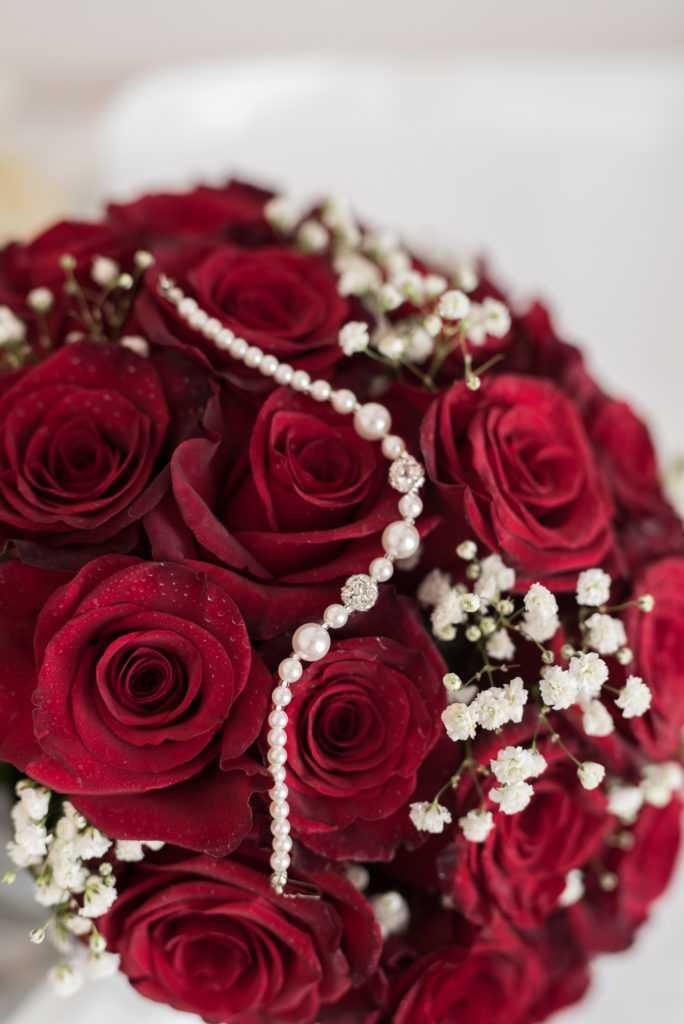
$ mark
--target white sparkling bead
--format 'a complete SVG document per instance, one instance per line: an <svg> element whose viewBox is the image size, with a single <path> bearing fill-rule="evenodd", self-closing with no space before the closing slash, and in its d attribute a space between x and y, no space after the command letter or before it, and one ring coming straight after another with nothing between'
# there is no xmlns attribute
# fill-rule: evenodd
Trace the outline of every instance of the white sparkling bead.
<svg viewBox="0 0 684 1024"><path fill-rule="evenodd" d="M378 557L371 562L369 569L370 574L377 582L387 582L392 576L394 571L394 567L390 559L383 557Z"/></svg>
<svg viewBox="0 0 684 1024"><path fill-rule="evenodd" d="M272 847L274 852L281 853L288 853L292 848L292 839L288 836L278 836L273 838Z"/></svg>
<svg viewBox="0 0 684 1024"><path fill-rule="evenodd" d="M290 385L294 391L303 392L309 388L311 381L310 375L305 370L297 370L293 374Z"/></svg>
<svg viewBox="0 0 684 1024"><path fill-rule="evenodd" d="M275 852L271 856L270 861L270 865L274 872L282 872L286 871L290 864L290 856L286 853Z"/></svg>
<svg viewBox="0 0 684 1024"><path fill-rule="evenodd" d="M249 347L247 342L243 339L239 338L234 338L230 348L230 354L237 359L243 359Z"/></svg>
<svg viewBox="0 0 684 1024"><path fill-rule="evenodd" d="M185 296L180 302L178 306L178 312L183 318L187 319L198 310L198 303L193 299Z"/></svg>
<svg viewBox="0 0 684 1024"><path fill-rule="evenodd" d="M287 819L289 815L290 810L289 806L285 800L280 800L278 801L272 801L269 808L269 813L274 820L283 819Z"/></svg>
<svg viewBox="0 0 684 1024"><path fill-rule="evenodd" d="M269 714L268 721L271 728L276 729L283 729L286 727L288 720L288 716L286 712L277 708Z"/></svg>
<svg viewBox="0 0 684 1024"><path fill-rule="evenodd" d="M336 412L343 414L349 414L353 412L357 405L357 401L356 397L352 391L347 389L340 389L333 392L331 396L331 403Z"/></svg>
<svg viewBox="0 0 684 1024"><path fill-rule="evenodd" d="M287 686L282 685L275 687L272 693L272 700L274 705L279 706L287 706L290 702L292 698L291 692Z"/></svg>
<svg viewBox="0 0 684 1024"><path fill-rule="evenodd" d="M202 331L209 318L207 313L203 309L198 309L189 316L188 321L189 325L194 329Z"/></svg>
<svg viewBox="0 0 684 1024"><path fill-rule="evenodd" d="M285 363L280 363L274 374L275 381L280 385L288 385L292 379L294 374L293 367Z"/></svg>
<svg viewBox="0 0 684 1024"><path fill-rule="evenodd" d="M389 411L379 403L369 402L357 409L354 415L354 427L359 436L367 440L377 440L384 436L389 430L391 425L391 417Z"/></svg>
<svg viewBox="0 0 684 1024"><path fill-rule="evenodd" d="M302 625L295 631L292 641L293 650L305 660L310 661L318 661L328 653L330 646L330 635L320 624L310 622Z"/></svg>
<svg viewBox="0 0 684 1024"><path fill-rule="evenodd" d="M399 559L407 558L413 555L418 550L420 539L418 532L414 526L402 520L398 520L388 525L382 533L382 545L387 554Z"/></svg>
<svg viewBox="0 0 684 1024"><path fill-rule="evenodd" d="M327 401L330 397L332 390L331 386L328 381L320 379L313 382L310 389L310 393L313 399L320 402Z"/></svg>
<svg viewBox="0 0 684 1024"><path fill-rule="evenodd" d="M279 366L279 362L275 356L269 354L264 356L259 365L260 372L265 376L273 376L278 368Z"/></svg>
<svg viewBox="0 0 684 1024"><path fill-rule="evenodd" d="M222 350L226 351L230 349L235 337L233 332L227 328L222 328L218 334L215 340L216 347Z"/></svg>
<svg viewBox="0 0 684 1024"><path fill-rule="evenodd" d="M283 782L275 784L269 791L269 795L273 801L279 800L284 801L287 799L288 793L288 786Z"/></svg>
<svg viewBox="0 0 684 1024"><path fill-rule="evenodd" d="M381 448L383 455L389 459L395 459L401 455L405 449L404 441L396 435L387 435L382 442Z"/></svg>
<svg viewBox="0 0 684 1024"><path fill-rule="evenodd" d="M276 784L284 783L286 776L286 770L284 766L276 765L269 765L269 770Z"/></svg>
<svg viewBox="0 0 684 1024"><path fill-rule="evenodd" d="M300 660L290 657L280 662L278 669L278 674L281 679L286 682L295 682L301 677L303 669Z"/></svg>
<svg viewBox="0 0 684 1024"><path fill-rule="evenodd" d="M279 728L275 728L268 731L267 740L270 747L277 747L284 746L287 741L287 737L285 731Z"/></svg>
<svg viewBox="0 0 684 1024"><path fill-rule="evenodd" d="M288 835L290 831L290 825L288 820L284 819L279 819L275 820L272 820L270 828L271 828L271 833L275 836L281 836Z"/></svg>
<svg viewBox="0 0 684 1024"><path fill-rule="evenodd" d="M284 747L276 747L268 750L267 757L269 764L278 765L282 765L286 763L287 759L287 753Z"/></svg>
<svg viewBox="0 0 684 1024"><path fill-rule="evenodd" d="M373 607L378 597L378 583L367 574L354 574L347 579L341 590L341 599L344 605L356 611L366 611Z"/></svg>
<svg viewBox="0 0 684 1024"><path fill-rule="evenodd" d="M398 509L401 515L405 518L409 518L416 519L421 513L423 509L423 503L420 497L416 494L408 493L401 498L398 503Z"/></svg>
<svg viewBox="0 0 684 1024"><path fill-rule="evenodd" d="M247 349L243 358L245 365L251 368L258 368L263 358L263 353L261 349L253 345Z"/></svg>
<svg viewBox="0 0 684 1024"><path fill-rule="evenodd" d="M348 622L348 613L342 604L330 604L325 610L323 614L324 621L330 628L335 629L341 628Z"/></svg>
<svg viewBox="0 0 684 1024"><path fill-rule="evenodd" d="M216 340L222 329L219 321L215 318L209 318L204 325L202 332L207 339L212 340Z"/></svg>

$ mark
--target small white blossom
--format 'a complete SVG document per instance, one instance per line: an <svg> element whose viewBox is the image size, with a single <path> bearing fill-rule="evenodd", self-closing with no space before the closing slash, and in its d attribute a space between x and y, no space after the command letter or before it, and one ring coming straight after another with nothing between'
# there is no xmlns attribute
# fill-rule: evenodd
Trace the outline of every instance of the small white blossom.
<svg viewBox="0 0 684 1024"><path fill-rule="evenodd" d="M120 955L113 952L103 951L98 953L90 953L87 958L85 963L86 971L89 977L93 979L99 979L112 976L117 973L120 963Z"/></svg>
<svg viewBox="0 0 684 1024"><path fill-rule="evenodd" d="M441 296L438 306L438 315L443 319L451 321L461 320L468 316L471 304L467 295L463 291L456 289L444 292Z"/></svg>
<svg viewBox="0 0 684 1024"><path fill-rule="evenodd" d="M439 274L429 273L424 277L424 285L425 293L428 299L433 299L442 294L448 288L448 283L446 278Z"/></svg>
<svg viewBox="0 0 684 1024"><path fill-rule="evenodd" d="M140 335L125 335L120 340L120 345L139 356L143 358L148 358L150 351L150 346L148 341Z"/></svg>
<svg viewBox="0 0 684 1024"><path fill-rule="evenodd" d="M582 724L586 735L602 737L611 734L614 730L614 722L612 717L603 703L599 700L593 699L582 705L583 707L583 713Z"/></svg>
<svg viewBox="0 0 684 1024"><path fill-rule="evenodd" d="M284 196L275 196L264 205L264 214L269 223L280 231L287 232L291 231L295 226L299 220L301 215L296 203L288 197Z"/></svg>
<svg viewBox="0 0 684 1024"><path fill-rule="evenodd" d="M473 683L456 691L447 691L447 700L449 704L455 703L470 704L477 693L478 685Z"/></svg>
<svg viewBox="0 0 684 1024"><path fill-rule="evenodd" d="M605 766L596 762L587 761L580 764L577 770L577 774L583 788L590 790L597 788L603 780L605 776Z"/></svg>
<svg viewBox="0 0 684 1024"><path fill-rule="evenodd" d="M528 806L534 793L533 788L529 783L522 781L498 788L494 788L489 791L489 796L494 802L498 803L502 812L509 815L519 813Z"/></svg>
<svg viewBox="0 0 684 1024"><path fill-rule="evenodd" d="M81 936L87 935L92 930L92 922L84 917L73 914L69 914L64 919L65 926L70 933L74 935Z"/></svg>
<svg viewBox="0 0 684 1024"><path fill-rule="evenodd" d="M44 826L35 822L30 822L17 829L15 833L15 842L31 857L43 857L47 854L48 835Z"/></svg>
<svg viewBox="0 0 684 1024"><path fill-rule="evenodd" d="M74 839L74 848L77 856L84 860L102 857L112 845L111 841L98 830L92 826L88 825L83 832Z"/></svg>
<svg viewBox="0 0 684 1024"><path fill-rule="evenodd" d="M528 700L529 695L521 677L515 677L503 686L503 701L507 708L508 716L508 720L518 725L522 720L524 708Z"/></svg>
<svg viewBox="0 0 684 1024"><path fill-rule="evenodd" d="M409 362L416 364L420 364L424 362L433 355L435 346L433 338L427 330L421 327L415 327L409 334L405 355Z"/></svg>
<svg viewBox="0 0 684 1024"><path fill-rule="evenodd" d="M416 270L406 269L394 274L391 282L405 298L416 304L422 303L424 297L424 279Z"/></svg>
<svg viewBox="0 0 684 1024"><path fill-rule="evenodd" d="M438 803L422 801L410 804L409 818L417 830L435 834L439 834L443 832L445 824L451 823L452 817L448 809Z"/></svg>
<svg viewBox="0 0 684 1024"><path fill-rule="evenodd" d="M91 277L94 283L103 288L108 287L114 284L120 274L120 266L116 261L110 258L101 256L97 256L92 260L91 271Z"/></svg>
<svg viewBox="0 0 684 1024"><path fill-rule="evenodd" d="M378 351L386 358L392 360L400 360L404 355L406 350L407 344L406 340L400 335L391 331L381 331L374 339L374 344Z"/></svg>
<svg viewBox="0 0 684 1024"><path fill-rule="evenodd" d="M636 820L639 812L644 802L644 794L641 787L618 783L613 785L609 788L607 805L609 812L615 815L625 824L633 824Z"/></svg>
<svg viewBox="0 0 684 1024"><path fill-rule="evenodd" d="M491 812L478 809L473 809L459 819L458 823L466 840L477 843L481 843L485 841L494 827L494 823L493 816Z"/></svg>
<svg viewBox="0 0 684 1024"><path fill-rule="evenodd" d="M491 554L480 562L480 574L474 586L475 592L483 599L493 602L498 600L501 592L510 591L515 584L515 571L505 565L499 555Z"/></svg>
<svg viewBox="0 0 684 1024"><path fill-rule="evenodd" d="M577 700L577 684L568 671L563 669L559 666L555 665L544 669L540 685L540 692L545 705L557 711L566 709L572 706Z"/></svg>
<svg viewBox="0 0 684 1024"><path fill-rule="evenodd" d="M366 323L355 321L350 321L343 326L339 332L338 338L339 344L345 355L351 356L366 349L369 343L369 336L368 327Z"/></svg>
<svg viewBox="0 0 684 1024"><path fill-rule="evenodd" d="M443 326L442 319L435 314L430 314L423 319L423 328L432 339L434 339L441 333Z"/></svg>
<svg viewBox="0 0 684 1024"><path fill-rule="evenodd" d="M43 860L44 855L38 854L32 854L23 846L13 841L9 841L6 845L6 851L10 859L17 867L24 868L34 866L40 864Z"/></svg>
<svg viewBox="0 0 684 1024"><path fill-rule="evenodd" d="M355 253L345 253L335 259L334 268L339 276L338 285L338 291L342 296L353 295L363 295L376 290L380 285L382 280L380 270L373 262Z"/></svg>
<svg viewBox="0 0 684 1024"><path fill-rule="evenodd" d="M607 573L597 567L583 571L579 574L576 591L577 604L584 606L599 606L605 604L609 599L610 594L611 578Z"/></svg>
<svg viewBox="0 0 684 1024"><path fill-rule="evenodd" d="M477 545L473 540L469 539L463 541L457 546L456 551L457 556L466 561L470 561L476 557L477 553Z"/></svg>
<svg viewBox="0 0 684 1024"><path fill-rule="evenodd" d="M99 875L91 875L86 879L83 904L79 911L80 915L87 918L97 918L110 909L117 897L116 887L112 885L107 885Z"/></svg>
<svg viewBox="0 0 684 1024"><path fill-rule="evenodd" d="M491 297L487 297L483 300L482 307L482 312L485 330L487 334L493 337L500 338L504 337L510 331L511 325L511 318L510 313L505 304L498 300Z"/></svg>
<svg viewBox="0 0 684 1024"><path fill-rule="evenodd" d="M589 700L598 697L602 686L607 680L609 676L608 666L595 652L581 654L571 658L568 671L577 686L579 700Z"/></svg>
<svg viewBox="0 0 684 1024"><path fill-rule="evenodd" d="M22 780L16 784L16 793L31 819L36 822L42 821L46 816L48 812L51 796L51 792L47 789L41 786L34 786L27 780Z"/></svg>
<svg viewBox="0 0 684 1024"><path fill-rule="evenodd" d="M402 932L407 928L410 920L410 912L408 904L404 897L397 891L388 892L371 896L368 902L375 917L383 939Z"/></svg>
<svg viewBox="0 0 684 1024"><path fill-rule="evenodd" d="M143 843L132 840L120 840L116 842L114 853L116 857L119 861L126 862L136 862L141 861L144 857Z"/></svg>
<svg viewBox="0 0 684 1024"><path fill-rule="evenodd" d="M441 718L449 738L455 742L464 741L475 737L477 723L477 716L471 705L455 703L448 706L442 713Z"/></svg>
<svg viewBox="0 0 684 1024"><path fill-rule="evenodd" d="M383 311L391 311L397 308L403 304L404 298L396 287L392 284L387 282L378 289L377 297Z"/></svg>
<svg viewBox="0 0 684 1024"><path fill-rule="evenodd" d="M26 336L26 325L20 320L16 316L8 306L0 305L0 346L20 342L24 340Z"/></svg>
<svg viewBox="0 0 684 1024"><path fill-rule="evenodd" d="M524 597L525 614L523 618L523 627L526 634L534 640L541 643L552 638L558 629L558 606L554 595L545 587L537 582L530 587Z"/></svg>
<svg viewBox="0 0 684 1024"><path fill-rule="evenodd" d="M66 891L55 884L54 880L47 876L41 876L35 880L34 889L34 899L40 904L44 906L54 906L63 902L69 895Z"/></svg>
<svg viewBox="0 0 684 1024"><path fill-rule="evenodd" d="M318 221L314 219L310 219L302 223L297 232L297 242L300 248L306 252L311 253L318 253L324 251L329 244L330 240L329 234L325 227Z"/></svg>
<svg viewBox="0 0 684 1024"><path fill-rule="evenodd" d="M48 976L51 985L55 993L61 997L68 997L72 995L82 987L84 979L82 973L72 965L60 964L50 970Z"/></svg>
<svg viewBox="0 0 684 1024"><path fill-rule="evenodd" d="M344 874L350 882L360 893L367 889L370 882L370 875L368 870L362 863L353 864L346 868Z"/></svg>
<svg viewBox="0 0 684 1024"><path fill-rule="evenodd" d="M143 845L147 847L151 851L156 852L162 849L166 845L164 841L156 840L147 840L143 841Z"/></svg>
<svg viewBox="0 0 684 1024"><path fill-rule="evenodd" d="M490 769L500 784L510 784L526 780L528 778L538 776L546 767L546 762L542 755L520 746L509 746L499 751L496 759L490 760Z"/></svg>
<svg viewBox="0 0 684 1024"><path fill-rule="evenodd" d="M458 270L456 274L455 281L459 288L468 293L473 291L478 287L479 279L477 274L473 266L469 264L463 264Z"/></svg>
<svg viewBox="0 0 684 1024"><path fill-rule="evenodd" d="M50 850L49 861L55 883L64 889L76 893L82 891L89 872L83 866L76 852L74 841L58 838L53 843Z"/></svg>
<svg viewBox="0 0 684 1024"><path fill-rule="evenodd" d="M430 606L439 604L447 595L451 587L450 577L439 569L435 568L428 573L421 582L417 590L417 598L420 603Z"/></svg>
<svg viewBox="0 0 684 1024"><path fill-rule="evenodd" d="M681 765L677 762L664 762L666 763L647 765L642 770L642 781L640 786L645 802L653 806L662 808L669 803L674 793L682 790L684 786L684 772Z"/></svg>
<svg viewBox="0 0 684 1024"><path fill-rule="evenodd" d="M644 715L649 710L652 700L652 692L639 676L629 676L624 687L620 691L619 695L615 702L616 706L622 710L623 717L627 719Z"/></svg>
<svg viewBox="0 0 684 1024"><path fill-rule="evenodd" d="M495 730L510 721L511 708L504 690L500 687L493 687L481 691L469 707L482 727L488 730Z"/></svg>
<svg viewBox="0 0 684 1024"><path fill-rule="evenodd" d="M595 613L587 619L585 625L587 632L587 641L589 645L603 655L615 653L618 649L626 644L626 635L622 621L600 613Z"/></svg>
<svg viewBox="0 0 684 1024"><path fill-rule="evenodd" d="M47 287L37 287L28 292L27 299L27 304L34 312L43 313L47 313L52 307L54 303L54 295Z"/></svg>
<svg viewBox="0 0 684 1024"><path fill-rule="evenodd" d="M575 868L567 872L565 879L565 887L558 899L558 905L562 907L568 907L579 901L585 895L584 874L580 869Z"/></svg>
<svg viewBox="0 0 684 1024"><path fill-rule="evenodd" d="M515 654L515 646L509 634L505 628L500 628L489 637L486 644L486 651L491 660L511 662Z"/></svg>
<svg viewBox="0 0 684 1024"><path fill-rule="evenodd" d="M452 672L445 674L442 681L445 688L449 692L456 692L462 688L463 682L461 678L455 673Z"/></svg>
<svg viewBox="0 0 684 1024"><path fill-rule="evenodd" d="M644 594L639 597L637 603L639 609L644 612L650 613L655 608L655 600L651 594Z"/></svg>

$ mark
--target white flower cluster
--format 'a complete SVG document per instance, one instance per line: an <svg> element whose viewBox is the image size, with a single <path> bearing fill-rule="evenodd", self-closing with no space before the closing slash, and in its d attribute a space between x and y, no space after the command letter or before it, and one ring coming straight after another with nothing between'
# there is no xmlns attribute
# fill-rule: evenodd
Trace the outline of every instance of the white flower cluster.
<svg viewBox="0 0 684 1024"><path fill-rule="evenodd" d="M518 813L526 808L534 793L533 787L525 780L540 776L547 768L547 761L538 751L517 746L509 746L499 752L496 759L490 761L490 769L500 785L489 790L489 798L499 805L502 812L506 814Z"/></svg>
<svg viewBox="0 0 684 1024"><path fill-rule="evenodd" d="M409 811L409 817L416 829L434 834L439 834L443 832L445 824L451 823L452 818L450 812L436 801L428 802L411 803Z"/></svg>
<svg viewBox="0 0 684 1024"><path fill-rule="evenodd" d="M647 764L641 768L641 782L637 785L628 784L617 780L612 780L608 789L608 810L617 816L623 824L630 825L634 823L643 805L647 804L659 808L667 806L675 794L681 794L684 790L684 770L679 762L670 761L658 764Z"/></svg>
<svg viewBox="0 0 684 1024"><path fill-rule="evenodd" d="M26 334L26 327L23 321L19 320L9 307L0 304L0 347L13 344L19 343L25 340Z"/></svg>

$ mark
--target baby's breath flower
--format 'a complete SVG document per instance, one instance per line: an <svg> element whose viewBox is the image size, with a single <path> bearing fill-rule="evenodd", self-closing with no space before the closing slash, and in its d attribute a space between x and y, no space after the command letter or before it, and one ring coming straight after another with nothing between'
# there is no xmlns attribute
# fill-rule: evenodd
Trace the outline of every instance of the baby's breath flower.
<svg viewBox="0 0 684 1024"><path fill-rule="evenodd" d="M338 339L339 344L345 355L351 356L366 349L369 343L369 336L368 327L366 323L355 321L350 321L343 326L339 332Z"/></svg>
<svg viewBox="0 0 684 1024"><path fill-rule="evenodd" d="M567 872L565 879L565 887L558 900L558 905L562 907L568 907L579 901L585 895L584 875L580 869L575 868Z"/></svg>
<svg viewBox="0 0 684 1024"><path fill-rule="evenodd" d="M397 288L391 283L387 282L378 289L377 295L380 306L383 311L391 311L397 308L403 304L404 298Z"/></svg>
<svg viewBox="0 0 684 1024"><path fill-rule="evenodd" d="M362 863L353 864L346 868L344 874L350 882L360 893L367 889L370 882L370 875L368 870Z"/></svg>
<svg viewBox="0 0 684 1024"><path fill-rule="evenodd" d="M605 766L596 762L586 761L579 765L577 770L577 774L583 788L590 790L597 788L603 780L605 776Z"/></svg>
<svg viewBox="0 0 684 1024"><path fill-rule="evenodd" d="M621 710L624 718L640 717L648 711L651 705L652 697L651 691L641 678L636 676L629 676L624 687L620 691L615 703Z"/></svg>
<svg viewBox="0 0 684 1024"><path fill-rule="evenodd" d="M115 885L108 885L99 875L90 875L86 880L82 907L79 912L81 916L89 918L96 918L107 912L116 900L117 893Z"/></svg>
<svg viewBox="0 0 684 1024"><path fill-rule="evenodd" d="M577 700L577 684L568 671L563 669L559 666L555 665L544 669L540 683L540 692L545 705L557 711L566 709L572 706Z"/></svg>
<svg viewBox="0 0 684 1024"><path fill-rule="evenodd" d="M148 358L150 351L150 346L147 340L141 336L137 335L126 335L120 339L120 345L125 348L144 358Z"/></svg>
<svg viewBox="0 0 684 1024"><path fill-rule="evenodd" d="M505 690L500 687L490 687L480 692L469 707L482 727L488 730L496 730L508 722L511 717L511 709Z"/></svg>
<svg viewBox="0 0 684 1024"><path fill-rule="evenodd" d="M120 275L120 266L116 261L110 258L101 256L97 256L92 260L91 271L91 277L94 283L103 288L113 285Z"/></svg>
<svg viewBox="0 0 684 1024"><path fill-rule="evenodd" d="M88 825L79 836L74 839L74 848L77 856L84 860L102 857L112 845L111 841L93 826Z"/></svg>
<svg viewBox="0 0 684 1024"><path fill-rule="evenodd" d="M618 649L626 644L626 635L622 621L600 613L595 613L587 619L585 625L587 632L587 641L589 645L601 654L614 654Z"/></svg>
<svg viewBox="0 0 684 1024"><path fill-rule="evenodd" d="M472 706L460 703L455 703L448 706L442 713L441 718L449 738L455 742L464 741L475 737L477 723L477 715Z"/></svg>
<svg viewBox="0 0 684 1024"><path fill-rule="evenodd" d="M391 284L401 293L403 297L416 304L420 304L424 297L424 279L418 272L410 269L406 269L394 274Z"/></svg>
<svg viewBox="0 0 684 1024"><path fill-rule="evenodd" d="M592 568L579 573L576 592L577 604L584 606L599 606L604 604L609 600L611 581L611 577L600 568Z"/></svg>
<svg viewBox="0 0 684 1024"><path fill-rule="evenodd" d="M472 624L466 628L465 633L466 639L474 643L480 640L482 634L478 625Z"/></svg>
<svg viewBox="0 0 684 1024"><path fill-rule="evenodd" d="M655 601L652 595L648 594L639 596L637 604L640 610L649 613L655 608Z"/></svg>
<svg viewBox="0 0 684 1024"><path fill-rule="evenodd" d="M499 555L491 554L480 562L480 572L474 590L483 599L494 602L498 600L501 592L510 591L515 584L515 571L505 565Z"/></svg>
<svg viewBox="0 0 684 1024"><path fill-rule="evenodd" d="M499 783L508 785L525 780L531 777L536 777L544 771L547 765L543 755L520 746L508 746L499 751L496 759L490 760L490 768Z"/></svg>
<svg viewBox="0 0 684 1024"><path fill-rule="evenodd" d="M410 919L410 911L408 903L398 891L390 891L384 893L371 896L368 902L379 926L382 937L386 939L391 935L403 932L408 926Z"/></svg>
<svg viewBox="0 0 684 1024"><path fill-rule="evenodd" d="M457 272L455 276L455 282L457 286L465 292L469 293L473 291L478 287L479 281L478 276L474 268L468 264L464 264Z"/></svg>
<svg viewBox="0 0 684 1024"><path fill-rule="evenodd" d="M430 337L434 339L441 333L443 326L442 319L435 314L429 314L423 321L423 327Z"/></svg>
<svg viewBox="0 0 684 1024"><path fill-rule="evenodd" d="M622 647L616 652L615 657L619 664L625 666L631 663L633 659L633 651L628 647Z"/></svg>
<svg viewBox="0 0 684 1024"><path fill-rule="evenodd" d="M476 557L477 553L477 544L472 540L468 539L463 541L457 546L456 551L457 556L466 561L470 561Z"/></svg>
<svg viewBox="0 0 684 1024"><path fill-rule="evenodd" d="M483 300L482 307L483 324L486 334L493 337L500 338L504 337L510 330L511 326L511 318L510 313L505 304L498 300L491 297L487 297Z"/></svg>
<svg viewBox="0 0 684 1024"><path fill-rule="evenodd" d="M444 687L450 692L455 692L461 689L463 682L460 676L455 673L451 672L444 675L443 682Z"/></svg>
<svg viewBox="0 0 684 1024"><path fill-rule="evenodd" d="M54 967L50 970L48 975L50 983L54 991L58 996L65 997L71 996L81 988L84 980L83 976L79 970L73 966L62 963Z"/></svg>
<svg viewBox="0 0 684 1024"><path fill-rule="evenodd" d="M124 862L137 862L142 860L144 856L143 846L142 842L131 840L120 840L116 842L114 853L117 860Z"/></svg>
<svg viewBox="0 0 684 1024"><path fill-rule="evenodd" d="M537 642L542 643L552 638L558 629L558 606L554 595L544 586L537 582L530 587L524 597L525 614L523 620L523 627L526 634Z"/></svg>
<svg viewBox="0 0 684 1024"><path fill-rule="evenodd" d="M399 360L404 356L407 344L405 339L400 335L391 331L382 331L374 341L375 345L380 353L388 359L395 361Z"/></svg>
<svg viewBox="0 0 684 1024"><path fill-rule="evenodd" d="M623 824L634 824L644 801L644 793L640 787L626 784L616 783L609 787L607 804L609 812L617 816Z"/></svg>
<svg viewBox="0 0 684 1024"><path fill-rule="evenodd" d="M439 569L435 568L428 573L423 579L417 589L417 598L420 603L427 605L436 605L443 601L451 588L451 582L450 577Z"/></svg>
<svg viewBox="0 0 684 1024"><path fill-rule="evenodd" d="M458 823L466 840L477 843L481 843L485 841L491 831L494 827L494 822L492 813L481 809L473 809L459 819Z"/></svg>
<svg viewBox="0 0 684 1024"><path fill-rule="evenodd" d="M511 661L515 655L515 646L510 636L505 628L501 628L492 634L488 639L486 645L486 653L492 660L501 661Z"/></svg>
<svg viewBox="0 0 684 1024"><path fill-rule="evenodd" d="M405 352L405 356L408 361L415 364L420 364L426 361L434 352L434 341L432 336L423 327L414 327L409 333Z"/></svg>
<svg viewBox="0 0 684 1024"><path fill-rule="evenodd" d="M480 609L480 597L475 594L467 593L461 596L461 606L464 612L468 614L472 614L476 612Z"/></svg>
<svg viewBox="0 0 684 1024"><path fill-rule="evenodd" d="M54 296L50 289L43 287L38 287L31 290L27 296L27 304L34 312L41 313L48 313L54 304Z"/></svg>
<svg viewBox="0 0 684 1024"><path fill-rule="evenodd" d="M533 788L528 782L520 781L500 788L494 788L489 791L489 796L494 802L499 804L501 811L507 815L519 813L529 805L534 792Z"/></svg>
<svg viewBox="0 0 684 1024"><path fill-rule="evenodd" d="M674 793L682 790L684 783L684 771L678 762L666 762L659 764L646 765L642 770L642 776L641 789L645 802L655 807L664 807L669 803Z"/></svg>
<svg viewBox="0 0 684 1024"><path fill-rule="evenodd" d="M335 258L334 268L339 276L338 285L338 291L342 296L354 295L361 296L377 290L382 280L379 268L371 261L355 253L345 253Z"/></svg>
<svg viewBox="0 0 684 1024"><path fill-rule="evenodd" d="M518 725L522 720L524 708L528 700L528 692L521 677L515 677L503 686L503 703L507 710L508 720Z"/></svg>
<svg viewBox="0 0 684 1024"><path fill-rule="evenodd" d="M275 196L264 205L264 214L269 223L274 227L283 232L288 232L292 230L300 219L300 212L294 201L288 197L284 196Z"/></svg>
<svg viewBox="0 0 684 1024"><path fill-rule="evenodd" d="M581 654L571 658L568 671L571 677L577 686L579 700L588 700L598 697L602 686L607 681L609 674L608 665L594 652Z"/></svg>
<svg viewBox="0 0 684 1024"><path fill-rule="evenodd" d="M614 722L612 717L603 703L599 700L593 699L583 705L583 715L582 722L585 733L590 736L596 736L600 737L610 735L614 730Z"/></svg>
<svg viewBox="0 0 684 1024"><path fill-rule="evenodd" d="M417 830L435 834L439 834L443 832L445 824L451 823L452 817L448 809L434 801L430 802L423 801L410 804L409 816L411 821Z"/></svg>
<svg viewBox="0 0 684 1024"><path fill-rule="evenodd" d="M35 785L26 779L18 782L15 788L16 793L31 819L36 822L41 822L46 816L48 812L51 796L51 792L44 787Z"/></svg>
<svg viewBox="0 0 684 1024"><path fill-rule="evenodd" d="M299 246L304 252L311 253L316 253L321 252L327 248L330 240L329 234L325 227L318 221L314 219L310 219L302 223L297 232L297 242Z"/></svg>
<svg viewBox="0 0 684 1024"><path fill-rule="evenodd" d="M444 292L441 296L438 306L438 314L442 319L452 321L461 320L468 316L471 304L467 295L462 291L457 289Z"/></svg>
<svg viewBox="0 0 684 1024"><path fill-rule="evenodd" d="M17 343L23 341L26 335L26 325L20 320L16 316L8 306L0 305L0 346Z"/></svg>
<svg viewBox="0 0 684 1024"><path fill-rule="evenodd" d="M448 282L446 278L439 274L434 273L430 273L424 276L424 285L425 293L428 299L433 299L442 294L448 288Z"/></svg>

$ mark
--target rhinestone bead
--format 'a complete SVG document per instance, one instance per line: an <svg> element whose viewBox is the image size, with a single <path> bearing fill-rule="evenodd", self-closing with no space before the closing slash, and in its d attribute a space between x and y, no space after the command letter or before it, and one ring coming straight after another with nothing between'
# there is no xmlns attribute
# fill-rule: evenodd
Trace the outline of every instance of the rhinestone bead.
<svg viewBox="0 0 684 1024"><path fill-rule="evenodd" d="M365 611L373 607L377 600L378 594L378 584L371 576L364 574L357 574L349 577L341 590L341 599L344 605L356 611Z"/></svg>
<svg viewBox="0 0 684 1024"><path fill-rule="evenodd" d="M389 470L389 482L394 489L402 493L407 493L422 486L424 482L424 470L422 465L410 455L405 453L399 458L393 461Z"/></svg>

